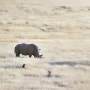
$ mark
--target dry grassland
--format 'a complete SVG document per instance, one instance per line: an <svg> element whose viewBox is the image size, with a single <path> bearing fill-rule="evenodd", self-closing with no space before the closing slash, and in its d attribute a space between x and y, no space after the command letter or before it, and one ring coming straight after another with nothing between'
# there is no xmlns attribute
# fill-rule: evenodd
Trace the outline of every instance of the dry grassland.
<svg viewBox="0 0 90 90"><path fill-rule="evenodd" d="M35 0L0 0L0 90L90 90L90 1L88 0ZM17 43L33 43L37 45L42 50L39 52L44 54L43 58L41 59L34 58L30 58L27 56L20 55L22 56L20 58L16 58L14 52L14 48ZM51 77L48 77L48 71L51 71ZM27 64L25 68L21 68L23 64Z"/></svg>

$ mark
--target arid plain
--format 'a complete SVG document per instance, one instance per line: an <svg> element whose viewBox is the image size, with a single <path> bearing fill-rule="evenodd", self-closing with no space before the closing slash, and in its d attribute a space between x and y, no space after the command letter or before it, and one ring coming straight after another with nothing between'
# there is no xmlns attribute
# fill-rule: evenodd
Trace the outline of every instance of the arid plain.
<svg viewBox="0 0 90 90"><path fill-rule="evenodd" d="M0 90L90 90L90 0L38 0L0 0ZM33 43L37 45L41 50L40 53L42 54L43 52L43 58L41 59L34 58L34 57L30 58L27 56L20 55L22 56L20 58L16 58L14 53L14 49L15 45L20 43ZM50 77L48 77L48 71L52 72ZM27 64L25 68L21 68L23 64Z"/></svg>

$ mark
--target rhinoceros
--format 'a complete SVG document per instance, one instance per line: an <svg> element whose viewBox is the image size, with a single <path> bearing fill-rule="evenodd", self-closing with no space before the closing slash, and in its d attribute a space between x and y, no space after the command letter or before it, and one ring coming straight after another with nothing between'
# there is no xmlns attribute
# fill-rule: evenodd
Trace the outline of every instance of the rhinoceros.
<svg viewBox="0 0 90 90"><path fill-rule="evenodd" d="M39 54L39 50L37 46L38 45L32 44L27 44L23 43L21 44L17 44L15 47L14 51L16 55L16 57L20 57L20 54L25 55L29 55L30 58L33 54L34 57L41 58L43 56Z"/></svg>

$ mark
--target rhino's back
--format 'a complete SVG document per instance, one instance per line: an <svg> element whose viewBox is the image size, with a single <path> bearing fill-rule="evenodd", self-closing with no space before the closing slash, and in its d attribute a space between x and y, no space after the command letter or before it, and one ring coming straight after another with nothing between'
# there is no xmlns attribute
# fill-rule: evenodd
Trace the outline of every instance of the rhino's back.
<svg viewBox="0 0 90 90"><path fill-rule="evenodd" d="M24 55L29 55L33 54L35 50L33 50L37 47L33 44L21 44L19 45L20 51L20 53Z"/></svg>

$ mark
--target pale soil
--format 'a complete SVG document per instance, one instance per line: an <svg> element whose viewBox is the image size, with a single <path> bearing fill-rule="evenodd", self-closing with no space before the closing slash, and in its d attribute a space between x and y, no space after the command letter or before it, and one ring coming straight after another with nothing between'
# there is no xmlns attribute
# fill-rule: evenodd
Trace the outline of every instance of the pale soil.
<svg viewBox="0 0 90 90"><path fill-rule="evenodd" d="M46 1L40 0L0 0L0 90L90 90L90 37L90 1L88 0L44 0ZM14 48L17 43L33 43L37 45L41 49L40 53L42 54L43 52L43 58L41 59L37 59L33 57L31 59L30 57L21 55L21 57L20 58L16 58L14 52ZM26 64L26 68L24 69L20 67L24 64ZM51 71L51 77L48 77L48 71Z"/></svg>

